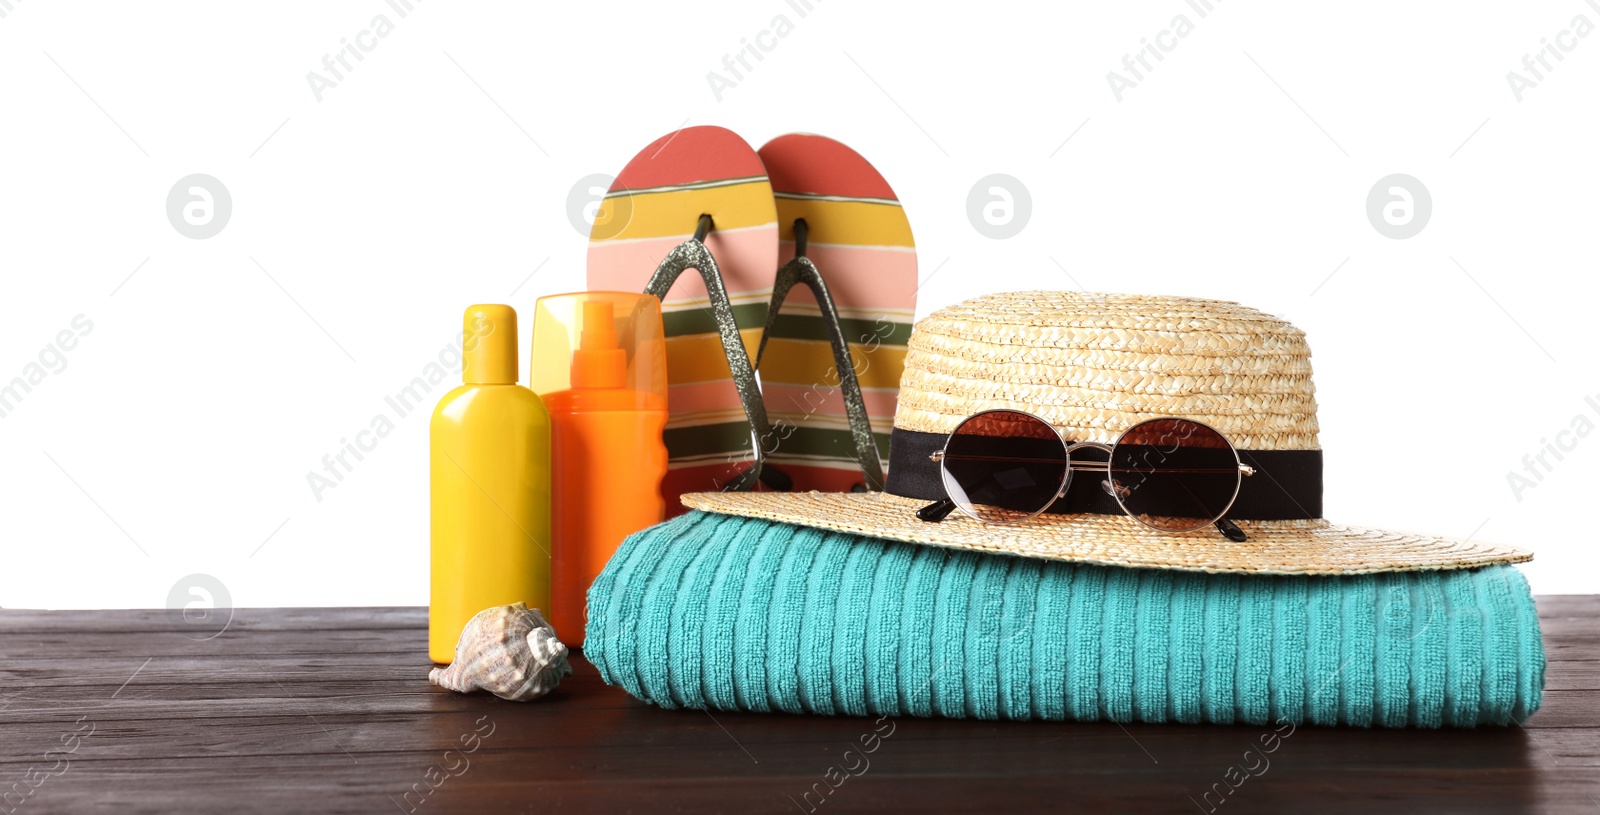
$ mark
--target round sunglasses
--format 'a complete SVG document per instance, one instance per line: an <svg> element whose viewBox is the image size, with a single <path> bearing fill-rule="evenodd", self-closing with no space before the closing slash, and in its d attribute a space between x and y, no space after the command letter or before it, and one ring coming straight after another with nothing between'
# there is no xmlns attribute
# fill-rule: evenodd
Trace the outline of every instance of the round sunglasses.
<svg viewBox="0 0 1600 815"><path fill-rule="evenodd" d="M986 523L1015 523L1038 516L1067 494L1074 471L1104 473L1100 486L1126 514L1147 527L1169 533L1191 532L1211 524L1232 541L1246 541L1245 533L1224 517L1238 496L1243 477L1256 474L1253 468L1242 463L1234 446L1218 431L1195 420L1167 417L1146 420L1127 429L1111 444L1070 441L1043 419L1022 411L1001 409L978 412L964 420L929 459L939 464L946 498L917 510L919 520L940 522L954 510Z"/></svg>

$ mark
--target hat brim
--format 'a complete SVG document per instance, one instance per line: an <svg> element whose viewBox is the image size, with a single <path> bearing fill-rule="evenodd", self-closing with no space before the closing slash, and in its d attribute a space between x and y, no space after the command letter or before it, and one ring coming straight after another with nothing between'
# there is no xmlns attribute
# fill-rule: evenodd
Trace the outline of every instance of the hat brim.
<svg viewBox="0 0 1600 815"><path fill-rule="evenodd" d="M1158 532L1127 517L1102 515L1042 515L1018 524L986 524L956 512L940 523L920 522L913 512L928 502L884 493L716 493L683 494L684 506L715 513L756 518L866 536L963 550L1101 565L1221 573L1296 575L1349 575L1402 571L1462 569L1532 560L1532 553L1513 547L1334 524L1324 520L1236 521L1249 540L1237 544L1210 528L1180 534Z"/></svg>

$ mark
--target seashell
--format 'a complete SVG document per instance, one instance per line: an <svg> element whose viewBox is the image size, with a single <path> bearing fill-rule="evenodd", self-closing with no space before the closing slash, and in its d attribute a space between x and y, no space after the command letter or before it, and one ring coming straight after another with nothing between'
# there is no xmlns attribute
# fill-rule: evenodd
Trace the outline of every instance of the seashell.
<svg viewBox="0 0 1600 815"><path fill-rule="evenodd" d="M555 688L561 679L572 672L568 660L568 650L537 609L530 609L522 602L482 610L476 614L464 628L456 648L454 661L448 667L431 669L429 682L464 694L480 688L510 701L528 701L546 694Z"/></svg>

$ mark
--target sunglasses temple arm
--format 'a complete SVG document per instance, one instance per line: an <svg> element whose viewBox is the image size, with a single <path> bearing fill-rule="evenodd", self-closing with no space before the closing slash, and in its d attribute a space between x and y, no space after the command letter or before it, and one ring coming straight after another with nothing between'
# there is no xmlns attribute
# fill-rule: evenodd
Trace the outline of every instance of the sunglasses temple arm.
<svg viewBox="0 0 1600 815"><path fill-rule="evenodd" d="M918 519L925 522L936 523L942 521L952 513L956 508L955 502L946 497L919 509L915 513Z"/></svg>
<svg viewBox="0 0 1600 815"><path fill-rule="evenodd" d="M1225 517L1215 520L1214 525L1218 531L1231 541L1241 543L1248 540L1246 533Z"/></svg>
<svg viewBox="0 0 1600 815"><path fill-rule="evenodd" d="M1238 543L1246 542L1248 538L1246 533L1225 517L1220 517L1213 522L1214 527L1230 541ZM1180 482L1178 485L1195 501L1196 505L1203 507L1203 503L1195 493Z"/></svg>

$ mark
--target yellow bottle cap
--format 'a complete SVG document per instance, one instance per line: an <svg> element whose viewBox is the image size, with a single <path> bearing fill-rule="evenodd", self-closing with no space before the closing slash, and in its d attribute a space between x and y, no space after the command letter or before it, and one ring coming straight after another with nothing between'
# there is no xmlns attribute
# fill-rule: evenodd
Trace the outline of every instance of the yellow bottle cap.
<svg viewBox="0 0 1600 815"><path fill-rule="evenodd" d="M518 382L517 315L512 306L499 304L477 304L469 307L464 313L463 360L462 376L464 384L514 384Z"/></svg>

